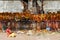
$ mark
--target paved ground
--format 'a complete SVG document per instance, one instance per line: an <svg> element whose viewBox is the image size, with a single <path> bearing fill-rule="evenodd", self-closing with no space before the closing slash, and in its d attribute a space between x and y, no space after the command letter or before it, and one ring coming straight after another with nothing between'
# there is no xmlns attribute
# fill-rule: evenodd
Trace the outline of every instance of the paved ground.
<svg viewBox="0 0 60 40"><path fill-rule="evenodd" d="M6 33L0 33L0 40L60 40L60 33L52 34L48 34L42 35L44 34L37 36L38 35L34 35L32 36L33 35L29 36L24 34L16 34L18 35L14 38L15 37L11 37L13 38L7 37Z"/></svg>

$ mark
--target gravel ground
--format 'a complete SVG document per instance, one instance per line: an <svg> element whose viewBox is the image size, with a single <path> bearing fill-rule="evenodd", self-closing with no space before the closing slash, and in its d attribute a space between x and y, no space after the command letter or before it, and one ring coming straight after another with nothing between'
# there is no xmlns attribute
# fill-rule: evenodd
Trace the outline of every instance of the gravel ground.
<svg viewBox="0 0 60 40"><path fill-rule="evenodd" d="M25 34L17 34L17 36L15 37L7 37L6 33L0 33L0 40L60 40L60 33L50 34L44 34L43 36L43 34L36 36L38 35L36 35L31 36L33 35L29 36Z"/></svg>

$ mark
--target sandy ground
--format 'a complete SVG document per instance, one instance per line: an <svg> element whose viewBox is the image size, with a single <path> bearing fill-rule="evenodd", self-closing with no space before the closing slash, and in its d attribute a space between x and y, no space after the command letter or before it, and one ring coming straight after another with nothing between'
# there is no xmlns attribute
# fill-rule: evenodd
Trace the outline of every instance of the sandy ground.
<svg viewBox="0 0 60 40"><path fill-rule="evenodd" d="M0 40L60 40L60 33L50 34L44 34L43 36L43 34L36 36L38 35L36 35L31 36L33 35L29 36L25 34L17 34L17 36L15 37L7 37L6 33L0 33Z"/></svg>

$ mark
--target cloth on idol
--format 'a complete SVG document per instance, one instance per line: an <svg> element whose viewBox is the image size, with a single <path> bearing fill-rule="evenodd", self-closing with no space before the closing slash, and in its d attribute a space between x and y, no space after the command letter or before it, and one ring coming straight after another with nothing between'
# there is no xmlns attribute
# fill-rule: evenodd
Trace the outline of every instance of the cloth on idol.
<svg viewBox="0 0 60 40"><path fill-rule="evenodd" d="M0 30L2 30L2 23L0 21Z"/></svg>
<svg viewBox="0 0 60 40"><path fill-rule="evenodd" d="M47 25L46 30L50 31L50 26L49 28Z"/></svg>
<svg viewBox="0 0 60 40"><path fill-rule="evenodd" d="M7 27L6 32L8 36L12 33L9 27L8 29Z"/></svg>
<svg viewBox="0 0 60 40"><path fill-rule="evenodd" d="M2 26L3 30L4 30L8 29L7 28L5 24L3 24L3 28Z"/></svg>
<svg viewBox="0 0 60 40"><path fill-rule="evenodd" d="M11 33L8 37L16 37L16 34L15 33Z"/></svg>

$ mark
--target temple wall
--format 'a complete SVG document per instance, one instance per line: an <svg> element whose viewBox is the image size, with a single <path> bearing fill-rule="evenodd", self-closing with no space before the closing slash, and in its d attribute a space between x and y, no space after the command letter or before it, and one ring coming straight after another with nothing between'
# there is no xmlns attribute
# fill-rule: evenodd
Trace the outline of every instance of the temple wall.
<svg viewBox="0 0 60 40"><path fill-rule="evenodd" d="M22 12L24 8L22 3L20 2L22 1L0 1L0 12ZM44 1L44 5L43 3L44 6L43 7L45 12L56 12L60 10L60 1ZM29 5L28 9L29 9L33 6L31 6L32 4L32 2L31 4L27 4ZM28 3L30 3L29 1ZM39 3L39 2L38 1L38 3ZM41 3L40 2L40 4L41 4Z"/></svg>
<svg viewBox="0 0 60 40"><path fill-rule="evenodd" d="M23 8L24 10L23 4L19 1L0 1L0 12L22 12Z"/></svg>
<svg viewBox="0 0 60 40"><path fill-rule="evenodd" d="M44 1L44 4L43 8L44 6L44 11L47 12L55 12L60 11L60 1Z"/></svg>

